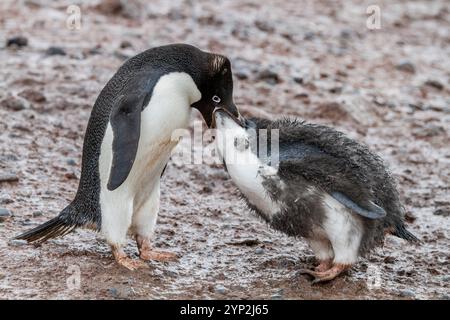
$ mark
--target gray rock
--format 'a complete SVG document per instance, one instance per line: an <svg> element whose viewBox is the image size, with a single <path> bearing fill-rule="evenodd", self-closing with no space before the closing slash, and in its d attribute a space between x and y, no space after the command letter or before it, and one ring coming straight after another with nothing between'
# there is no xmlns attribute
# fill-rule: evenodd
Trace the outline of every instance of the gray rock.
<svg viewBox="0 0 450 320"><path fill-rule="evenodd" d="M10 173L3 173L5 174L0 174L0 182L15 182L19 180L19 178L16 174Z"/></svg>
<svg viewBox="0 0 450 320"><path fill-rule="evenodd" d="M450 208L440 208L436 209L433 213L435 215L446 217L450 216Z"/></svg>
<svg viewBox="0 0 450 320"><path fill-rule="evenodd" d="M69 159L65 162L69 165L72 166L76 166L77 164L75 160L73 159Z"/></svg>
<svg viewBox="0 0 450 320"><path fill-rule="evenodd" d="M425 85L432 87L438 90L443 90L444 86L439 81L435 80L427 80L425 83Z"/></svg>
<svg viewBox="0 0 450 320"><path fill-rule="evenodd" d="M395 68L400 71L411 73L415 73L415 65L408 61L402 61L396 65Z"/></svg>
<svg viewBox="0 0 450 320"><path fill-rule="evenodd" d="M35 217L39 217L43 215L43 212L41 211L36 211L32 213L32 216Z"/></svg>
<svg viewBox="0 0 450 320"><path fill-rule="evenodd" d="M275 28L267 22L265 21L264 21L259 20L255 21L255 26L260 30L269 33L271 33L275 31Z"/></svg>
<svg viewBox="0 0 450 320"><path fill-rule="evenodd" d="M124 40L123 40L120 45L120 49L121 48L123 49L132 47L132 45L130 41Z"/></svg>
<svg viewBox="0 0 450 320"><path fill-rule="evenodd" d="M119 294L118 290L115 288L111 288L107 289L108 294L115 298L117 298Z"/></svg>
<svg viewBox="0 0 450 320"><path fill-rule="evenodd" d="M0 103L1 106L12 111L19 111L30 108L30 103L26 100L22 98L14 96L9 96L2 100Z"/></svg>
<svg viewBox="0 0 450 320"><path fill-rule="evenodd" d="M6 196L1 198L0 199L0 204L10 204L14 202L15 201L8 196Z"/></svg>
<svg viewBox="0 0 450 320"><path fill-rule="evenodd" d="M216 285L214 289L215 292L219 294L225 294L226 292L226 288L224 286L220 285Z"/></svg>
<svg viewBox="0 0 450 320"><path fill-rule="evenodd" d="M5 221L7 219L12 216L11 212L5 208L0 208L0 223Z"/></svg>
<svg viewBox="0 0 450 320"><path fill-rule="evenodd" d="M8 243L9 247L10 246L18 247L26 245L29 243L25 240L24 240L12 239L14 240L10 240Z"/></svg>
<svg viewBox="0 0 450 320"><path fill-rule="evenodd" d="M256 248L255 253L256 254L260 255L265 253L264 249L262 248Z"/></svg>
<svg viewBox="0 0 450 320"><path fill-rule="evenodd" d="M46 51L46 55L50 56L57 55L65 56L66 55L66 51L62 48L61 47L51 46Z"/></svg>
<svg viewBox="0 0 450 320"><path fill-rule="evenodd" d="M281 82L281 80L276 72L273 71L268 69L267 69L260 71L257 76L257 80L262 81L264 81L269 84L274 85L275 85Z"/></svg>
<svg viewBox="0 0 450 320"><path fill-rule="evenodd" d="M406 289L402 290L399 291L399 296L407 298L413 298L415 297L415 293L413 291Z"/></svg>
<svg viewBox="0 0 450 320"><path fill-rule="evenodd" d="M6 45L8 47L24 47L28 45L28 40L26 37L22 36L14 36L16 37L12 37L7 40Z"/></svg>
<svg viewBox="0 0 450 320"><path fill-rule="evenodd" d="M281 295L282 294L276 293L272 295L271 298L273 300L282 300L283 298L283 296Z"/></svg>

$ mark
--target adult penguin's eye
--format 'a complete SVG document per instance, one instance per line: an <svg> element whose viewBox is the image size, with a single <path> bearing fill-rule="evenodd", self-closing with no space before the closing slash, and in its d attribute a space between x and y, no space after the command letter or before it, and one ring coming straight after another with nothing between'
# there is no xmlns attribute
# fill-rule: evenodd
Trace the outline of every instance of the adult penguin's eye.
<svg viewBox="0 0 450 320"><path fill-rule="evenodd" d="M221 100L220 97L219 97L216 95L215 94L212 98L212 100L216 103L220 103Z"/></svg>

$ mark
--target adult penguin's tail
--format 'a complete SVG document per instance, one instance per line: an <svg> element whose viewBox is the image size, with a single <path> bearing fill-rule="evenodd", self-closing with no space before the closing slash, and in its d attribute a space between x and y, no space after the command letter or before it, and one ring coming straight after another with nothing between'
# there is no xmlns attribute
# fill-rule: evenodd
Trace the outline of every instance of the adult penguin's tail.
<svg viewBox="0 0 450 320"><path fill-rule="evenodd" d="M30 243L42 243L52 238L63 236L71 232L79 226L75 219L78 215L74 206L70 204L56 217L26 232L15 237L15 239L19 239L28 241Z"/></svg>

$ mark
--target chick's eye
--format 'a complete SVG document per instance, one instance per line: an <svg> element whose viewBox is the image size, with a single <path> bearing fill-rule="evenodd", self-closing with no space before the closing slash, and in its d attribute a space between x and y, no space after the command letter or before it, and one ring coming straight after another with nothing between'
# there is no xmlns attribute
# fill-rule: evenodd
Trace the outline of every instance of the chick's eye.
<svg viewBox="0 0 450 320"><path fill-rule="evenodd" d="M220 103L221 100L220 97L219 97L216 95L215 94L212 98L212 100L216 103Z"/></svg>

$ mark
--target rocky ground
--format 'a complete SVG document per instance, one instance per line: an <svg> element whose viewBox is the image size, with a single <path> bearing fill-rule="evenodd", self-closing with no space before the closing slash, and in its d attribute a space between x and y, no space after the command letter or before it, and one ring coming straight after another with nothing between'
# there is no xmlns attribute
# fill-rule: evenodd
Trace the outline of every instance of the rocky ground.
<svg viewBox="0 0 450 320"><path fill-rule="evenodd" d="M450 196L450 59L450 6L448 1L304 1L251 0L205 1L141 1L83 1L80 29L67 12L70 1L5 0L0 6L0 299L92 298L159 299L173 298L354 299L450 299ZM235 101L244 113L274 118L283 115L301 117L309 121L331 125L366 144L386 159L398 181L400 193L408 213L408 228L424 241L417 247L392 237L387 238L384 246L359 262L348 274L330 283L312 286L309 279L297 271L314 263L313 255L303 240L289 238L272 230L245 209L234 186L221 166L170 163L162 182L161 210L155 236L156 246L178 253L180 260L172 263L149 263L147 269L132 272L115 265L103 240L92 232L79 230L64 238L50 241L38 248L9 240L16 234L54 217L74 196L79 176L83 137L92 105L103 86L125 59L147 48L173 42L190 43L207 50L221 52L231 59L235 76ZM368 4L378 4L381 10L381 29L371 30L366 27ZM126 250L135 256L136 250L131 240ZM192 120L201 121L195 112Z"/></svg>

